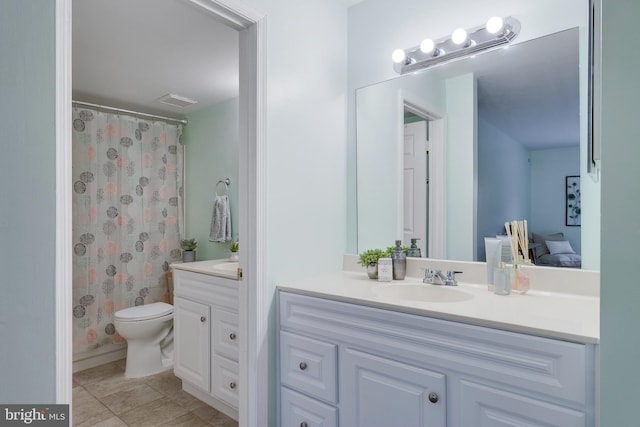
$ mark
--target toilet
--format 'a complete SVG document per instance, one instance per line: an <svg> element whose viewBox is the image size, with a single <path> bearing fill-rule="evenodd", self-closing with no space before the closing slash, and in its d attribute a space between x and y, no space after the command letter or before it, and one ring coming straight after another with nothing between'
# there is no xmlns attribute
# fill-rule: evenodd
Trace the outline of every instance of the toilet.
<svg viewBox="0 0 640 427"><path fill-rule="evenodd" d="M155 374L171 368L173 364L173 315L174 307L168 303L159 302L127 308L117 311L114 315L114 324L116 330L128 343L125 376L129 378L139 378Z"/></svg>

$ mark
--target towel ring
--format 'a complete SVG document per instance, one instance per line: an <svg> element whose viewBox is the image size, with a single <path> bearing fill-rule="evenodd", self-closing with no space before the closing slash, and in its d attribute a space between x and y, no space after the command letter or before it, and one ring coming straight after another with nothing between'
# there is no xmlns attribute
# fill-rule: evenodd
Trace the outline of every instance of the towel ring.
<svg viewBox="0 0 640 427"><path fill-rule="evenodd" d="M218 186L223 183L225 191L226 192L228 193L228 188L231 183L230 177L229 179L228 177L223 180L219 180L216 184L216 195L218 195L217 192Z"/></svg>

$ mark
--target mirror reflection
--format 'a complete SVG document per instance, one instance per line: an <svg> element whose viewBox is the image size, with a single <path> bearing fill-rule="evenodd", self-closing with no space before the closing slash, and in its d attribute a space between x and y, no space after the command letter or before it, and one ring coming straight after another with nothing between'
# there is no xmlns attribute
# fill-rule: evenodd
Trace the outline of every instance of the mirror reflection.
<svg viewBox="0 0 640 427"><path fill-rule="evenodd" d="M586 120L583 116L587 102L586 79L580 73L580 31L575 28L414 73L359 89L356 94L358 221L358 250L387 247L399 237L407 247L411 238L417 238L423 257L471 261L485 261L484 238L503 235L505 221L527 220L533 249L531 254L538 264L562 267L580 267L584 229L581 224L583 194L580 188L581 164L581 143L586 144ZM564 253L549 258L558 246ZM567 242L552 245L551 252L545 241Z"/></svg>

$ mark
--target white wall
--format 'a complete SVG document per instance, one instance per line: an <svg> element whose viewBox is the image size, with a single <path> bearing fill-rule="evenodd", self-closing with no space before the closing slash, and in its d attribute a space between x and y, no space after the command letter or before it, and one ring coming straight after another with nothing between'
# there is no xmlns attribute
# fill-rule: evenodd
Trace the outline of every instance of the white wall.
<svg viewBox="0 0 640 427"><path fill-rule="evenodd" d="M549 234L560 232L564 234L565 239L569 241L576 253L581 253L581 227L565 226L565 176L580 175L579 152L580 148L576 146L553 149L531 151L531 211L529 223L529 233L534 232L542 234Z"/></svg>
<svg viewBox="0 0 640 427"><path fill-rule="evenodd" d="M476 260L476 238L477 226L476 221L477 187L477 91L476 80L473 74L466 74L446 80L447 127L445 140L446 176L445 190L446 200L446 240L445 244L446 258L455 260L472 261Z"/></svg>
<svg viewBox="0 0 640 427"><path fill-rule="evenodd" d="M5 0L0 7L0 127L3 152L0 156L1 207L0 220L0 257L2 268L0 307L0 400L3 404L14 403L56 403L55 324L55 80L54 2L37 0Z"/></svg>
<svg viewBox="0 0 640 427"><path fill-rule="evenodd" d="M267 139L266 143L267 157L267 283L257 285L266 287L268 295L273 294L278 283L318 273L340 269L346 246L346 188L346 132L347 12L343 2L336 0L249 0L244 2L267 15ZM275 425L275 301L270 300L267 309L270 314L269 334L270 378L270 414L269 425Z"/></svg>
<svg viewBox="0 0 640 427"><path fill-rule="evenodd" d="M484 237L495 237L496 234L505 234L504 223L508 221L527 219L530 223L530 180L529 151L521 144L479 116L478 125L478 201L477 218L478 236L477 243L478 259L485 260Z"/></svg>

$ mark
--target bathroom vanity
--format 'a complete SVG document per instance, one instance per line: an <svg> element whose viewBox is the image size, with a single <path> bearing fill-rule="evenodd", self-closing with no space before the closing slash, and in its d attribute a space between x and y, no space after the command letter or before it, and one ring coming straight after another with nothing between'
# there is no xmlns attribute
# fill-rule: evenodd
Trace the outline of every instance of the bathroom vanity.
<svg viewBox="0 0 640 427"><path fill-rule="evenodd" d="M487 292L486 285L464 285L451 289L422 284L420 278L383 284L367 279L365 273L342 272L318 278L281 285L278 290L280 426L324 426L439 426L460 427L516 425L578 427L595 426L596 378L595 365L598 337L598 299L590 296L543 292L503 297Z"/></svg>
<svg viewBox="0 0 640 427"><path fill-rule="evenodd" d="M238 282L239 276L236 263L209 261L196 262L172 265L174 281L174 338L175 342L174 359L174 374L183 380L183 389L208 404L233 418L238 420Z"/></svg>

